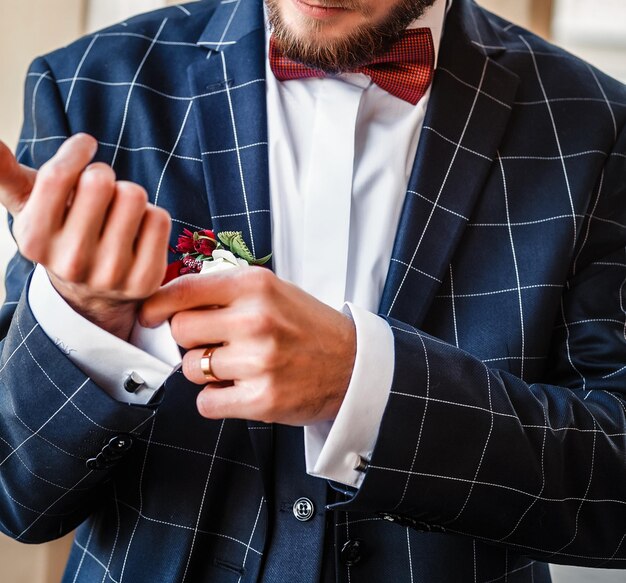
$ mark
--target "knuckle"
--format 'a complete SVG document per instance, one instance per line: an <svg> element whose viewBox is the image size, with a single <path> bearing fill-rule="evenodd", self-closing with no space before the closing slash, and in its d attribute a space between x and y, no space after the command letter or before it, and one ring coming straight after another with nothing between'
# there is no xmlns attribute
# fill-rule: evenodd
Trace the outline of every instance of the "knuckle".
<svg viewBox="0 0 626 583"><path fill-rule="evenodd" d="M282 367L282 361L280 357L280 352L277 348L277 343L271 340L265 341L261 352L264 372L269 373L273 373Z"/></svg>
<svg viewBox="0 0 626 583"><path fill-rule="evenodd" d="M266 364L263 356L260 352L256 352L256 353L249 355L246 360L246 364L248 369L252 371L255 376L263 373L266 368Z"/></svg>
<svg viewBox="0 0 626 583"><path fill-rule="evenodd" d="M106 176L115 180L116 174L114 169L109 165L103 162L93 162L87 166L87 169L101 173Z"/></svg>
<svg viewBox="0 0 626 583"><path fill-rule="evenodd" d="M247 356L247 367L254 372L255 375L260 375L271 374L279 368L279 354L276 350L276 344L272 342L264 342Z"/></svg>
<svg viewBox="0 0 626 583"><path fill-rule="evenodd" d="M171 221L171 217L169 212L165 208L154 206L150 206L150 213L154 218L154 220L164 224L168 224L169 225Z"/></svg>
<svg viewBox="0 0 626 583"><path fill-rule="evenodd" d="M250 334L258 336L266 336L270 334L274 327L274 320L271 312L263 310L257 310L248 313L244 318L244 324Z"/></svg>
<svg viewBox="0 0 626 583"><path fill-rule="evenodd" d="M276 278L273 273L269 269L253 266L251 268L244 270L247 272L251 282L255 287L258 294L268 295L272 293L274 288Z"/></svg>
<svg viewBox="0 0 626 583"><path fill-rule="evenodd" d="M80 183L91 188L111 188L115 182L115 173L110 167L103 163L94 163L87 167L80 177Z"/></svg>
<svg viewBox="0 0 626 583"><path fill-rule="evenodd" d="M158 207L151 206L147 208L146 216L146 220L150 228L162 234L163 238L169 239L171 224L170 214L165 210Z"/></svg>
<svg viewBox="0 0 626 583"><path fill-rule="evenodd" d="M270 371L275 371L280 369L285 365L284 358L284 351L280 347L280 343L275 337L271 336L266 339L265 348L266 368Z"/></svg>
<svg viewBox="0 0 626 583"><path fill-rule="evenodd" d="M118 196L127 204L130 204L136 206L145 206L148 201L148 195L146 190L139 185L128 181L118 181L116 184Z"/></svg>
<svg viewBox="0 0 626 583"><path fill-rule="evenodd" d="M56 161L57 162L51 161L43 165L40 170L37 177L38 182L47 188L51 188L55 187L64 186L73 179L70 168L65 163Z"/></svg>

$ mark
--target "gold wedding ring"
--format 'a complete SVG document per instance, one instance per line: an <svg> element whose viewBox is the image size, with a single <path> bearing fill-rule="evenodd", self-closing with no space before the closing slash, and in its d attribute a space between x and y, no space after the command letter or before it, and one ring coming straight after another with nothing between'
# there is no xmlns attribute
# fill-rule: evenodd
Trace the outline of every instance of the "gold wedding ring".
<svg viewBox="0 0 626 583"><path fill-rule="evenodd" d="M213 354L217 347L209 347L204 351L200 360L200 368L207 382L218 382L221 380L214 375L211 366L211 359Z"/></svg>

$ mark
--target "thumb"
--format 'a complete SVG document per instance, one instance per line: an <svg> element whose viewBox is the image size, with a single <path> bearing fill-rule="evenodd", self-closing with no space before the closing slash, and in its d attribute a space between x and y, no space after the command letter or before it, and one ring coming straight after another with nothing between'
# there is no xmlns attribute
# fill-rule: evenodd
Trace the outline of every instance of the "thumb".
<svg viewBox="0 0 626 583"><path fill-rule="evenodd" d="M37 173L36 171L20 164L15 157L7 145L0 141L0 202L10 213L14 215L18 214L28 199L34 184Z"/></svg>

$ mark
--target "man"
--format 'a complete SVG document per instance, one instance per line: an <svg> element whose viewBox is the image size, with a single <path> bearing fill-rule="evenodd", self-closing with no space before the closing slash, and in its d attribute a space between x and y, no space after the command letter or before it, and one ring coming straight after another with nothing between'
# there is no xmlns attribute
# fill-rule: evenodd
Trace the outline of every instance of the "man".
<svg viewBox="0 0 626 583"><path fill-rule="evenodd" d="M2 199L14 217L13 230L21 252L7 271L7 302L3 309L1 450L3 530L25 543L49 540L79 526L65 579L69 581L550 581L546 561L610 567L625 566L626 463L624 266L626 173L625 88L572 57L464 0L266 1L216 2L209 0L152 13L89 37L35 62L28 77L25 125L17 156L30 170L1 153ZM241 231L257 258L272 251L275 273L261 267L182 277L161 289L169 222L162 208L171 213L173 245L182 228ZM168 377L177 360L168 346L168 318L175 341L186 350L181 371ZM406 53L417 63L396 65L401 77L389 76L382 63Z"/></svg>

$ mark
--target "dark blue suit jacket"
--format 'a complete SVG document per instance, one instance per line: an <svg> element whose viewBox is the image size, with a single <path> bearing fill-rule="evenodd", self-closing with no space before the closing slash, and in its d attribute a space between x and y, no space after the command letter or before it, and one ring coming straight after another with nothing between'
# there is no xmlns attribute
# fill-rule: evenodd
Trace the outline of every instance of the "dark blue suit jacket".
<svg viewBox="0 0 626 583"><path fill-rule="evenodd" d="M626 567L626 131L626 89L582 62L464 0L455 0L447 21L428 111L405 201L380 310L395 336L395 375L374 454L359 492L337 491L303 473L301 431L236 420L211 422L198 416L194 401L197 390L178 373L166 383L159 402L141 408L113 401L66 358L33 319L24 292L32 265L17 255L7 270L7 300L1 313L0 408L0 525L5 532L24 542L48 541L79 526L65 581L72 582L319 581L372 582L549 581L545 561L608 567ZM270 251L263 17L260 0L203 1L148 14L83 39L34 63L27 78L25 123L18 154L23 162L38 168L73 132L90 132L100 141L99 159L113 165L119 177L145 185L153 201L171 211L175 236L184 226L243 231L257 257ZM132 448L100 470L85 467L109 442L125 443L133 436ZM296 522L290 507L299 496L309 496L317 510L309 522Z"/></svg>

